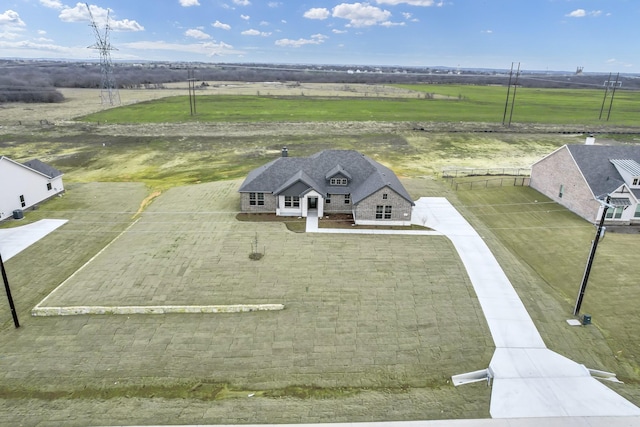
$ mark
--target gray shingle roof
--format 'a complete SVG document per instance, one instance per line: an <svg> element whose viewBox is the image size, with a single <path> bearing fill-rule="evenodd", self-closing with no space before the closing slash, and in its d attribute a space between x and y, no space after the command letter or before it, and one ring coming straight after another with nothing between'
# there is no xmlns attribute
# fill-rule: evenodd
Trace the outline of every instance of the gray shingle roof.
<svg viewBox="0 0 640 427"><path fill-rule="evenodd" d="M356 204L373 193L383 188L388 187L413 204L412 199L395 174L388 168L364 155L353 150L324 150L309 157L304 158L296 157L281 157L263 166L251 171L239 189L240 192L266 192L278 194L296 182L303 181L322 195L351 193L352 202ZM332 186L328 185L327 177L337 172L350 177L349 186Z"/></svg>
<svg viewBox="0 0 640 427"><path fill-rule="evenodd" d="M611 161L613 159L619 159L632 160L636 162L640 162L640 146L616 146L594 145L567 145L567 148L571 154L586 180L594 195L599 198L612 192L625 182L615 166Z"/></svg>
<svg viewBox="0 0 640 427"><path fill-rule="evenodd" d="M43 162L37 159L33 159L22 164L50 178L54 178L63 174L62 172Z"/></svg>

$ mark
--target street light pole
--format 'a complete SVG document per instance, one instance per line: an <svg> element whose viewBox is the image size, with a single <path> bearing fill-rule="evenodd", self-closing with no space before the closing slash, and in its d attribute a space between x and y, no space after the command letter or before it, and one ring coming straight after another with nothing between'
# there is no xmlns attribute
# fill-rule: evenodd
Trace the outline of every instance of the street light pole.
<svg viewBox="0 0 640 427"><path fill-rule="evenodd" d="M592 265L595 257L596 251L601 235L607 211L611 205L609 204L610 200L610 196L607 195L606 202L602 204L603 209L599 224L597 229L595 238L594 238L582 281L577 299L573 313L574 316L578 314L580 310L586 289Z"/></svg>
<svg viewBox="0 0 640 427"><path fill-rule="evenodd" d="M15 307L11 293L4 265L1 254L0 255L0 267L5 287L6 292L14 323L16 329L20 327Z"/></svg>

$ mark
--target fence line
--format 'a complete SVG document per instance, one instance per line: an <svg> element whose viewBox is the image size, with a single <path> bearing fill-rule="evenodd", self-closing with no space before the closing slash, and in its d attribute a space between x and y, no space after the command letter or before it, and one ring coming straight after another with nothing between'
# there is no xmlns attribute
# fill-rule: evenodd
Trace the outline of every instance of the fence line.
<svg viewBox="0 0 640 427"><path fill-rule="evenodd" d="M530 168L442 168L442 178L452 178L468 176L504 175L515 176L530 176Z"/></svg>
<svg viewBox="0 0 640 427"><path fill-rule="evenodd" d="M530 177L519 177L507 177L487 179L485 180L471 181L457 182L453 179L451 179L451 186L455 191L468 189L470 190L474 188L502 187L506 185L519 186L529 186L530 182Z"/></svg>

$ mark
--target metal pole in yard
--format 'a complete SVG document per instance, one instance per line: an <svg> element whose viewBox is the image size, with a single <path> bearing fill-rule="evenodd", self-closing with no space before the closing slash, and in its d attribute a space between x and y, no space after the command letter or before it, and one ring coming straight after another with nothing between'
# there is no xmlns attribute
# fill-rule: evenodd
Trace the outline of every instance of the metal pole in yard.
<svg viewBox="0 0 640 427"><path fill-rule="evenodd" d="M7 296L15 327L15 328L19 328L20 326L17 315L15 307L11 293L4 265L1 254L0 255L0 266Z"/></svg>
<svg viewBox="0 0 640 427"><path fill-rule="evenodd" d="M594 238L582 281L576 303L574 308L573 315L577 315L579 313L586 289L592 265L595 257L596 251L602 232L607 210L612 205L609 205L610 197L608 195L606 201L603 205L602 215Z"/></svg>

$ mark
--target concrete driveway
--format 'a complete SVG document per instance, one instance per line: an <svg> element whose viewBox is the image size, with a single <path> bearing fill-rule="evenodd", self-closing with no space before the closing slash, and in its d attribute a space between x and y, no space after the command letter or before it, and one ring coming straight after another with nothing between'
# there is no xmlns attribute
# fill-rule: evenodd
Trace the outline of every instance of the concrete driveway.
<svg viewBox="0 0 640 427"><path fill-rule="evenodd" d="M0 253L4 261L8 260L37 241L66 223L68 220L52 219L45 219L22 226L0 230Z"/></svg>
<svg viewBox="0 0 640 427"><path fill-rule="evenodd" d="M478 298L496 346L496 350L488 368L464 375L454 376L453 381L460 384L484 379L493 383L490 410L492 418L565 417L634 417L630 422L640 422L640 409L601 383L594 376L615 381L615 375L590 369L548 349L512 285L488 247L474 229L445 198L420 198L416 203L412 216L415 223L427 226L447 236L453 243L466 269Z"/></svg>

